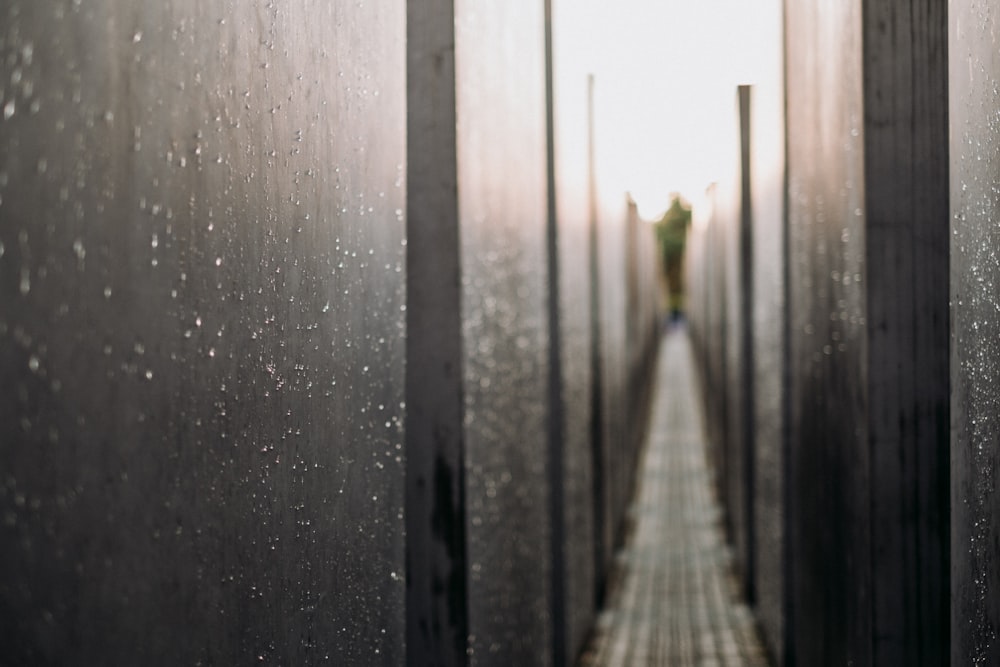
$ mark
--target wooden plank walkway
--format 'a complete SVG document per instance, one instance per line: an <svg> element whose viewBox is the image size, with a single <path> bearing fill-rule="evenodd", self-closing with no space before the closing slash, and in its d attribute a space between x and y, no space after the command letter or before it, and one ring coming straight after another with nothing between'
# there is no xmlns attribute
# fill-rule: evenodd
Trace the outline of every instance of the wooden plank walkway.
<svg viewBox="0 0 1000 667"><path fill-rule="evenodd" d="M606 608L599 616L593 639L581 659L581 667L659 665L672 666L765 666L769 663L749 608L740 600L729 547L725 544L718 502L708 460L701 405L697 397L691 348L686 332L680 327L666 336L661 346L651 422L636 494L629 516L630 527L623 550L617 555Z"/></svg>

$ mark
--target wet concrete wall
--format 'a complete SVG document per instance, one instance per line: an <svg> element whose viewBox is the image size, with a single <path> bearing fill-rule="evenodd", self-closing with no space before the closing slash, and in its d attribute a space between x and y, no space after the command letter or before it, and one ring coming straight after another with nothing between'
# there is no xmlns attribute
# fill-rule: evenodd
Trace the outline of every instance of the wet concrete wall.
<svg viewBox="0 0 1000 667"><path fill-rule="evenodd" d="M601 523L604 533L602 537L605 561L601 570L608 573L622 526L623 512L627 499L622 478L622 467L619 463L626 454L626 416L628 407L625 401L627 383L626 372L626 286L624 280L614 280L615 276L626 276L625 222L622 212L626 205L625 197L619 196L613 204L608 193L603 192L598 181L597 206L596 263L598 302L597 318L598 324L600 391L598 403L600 430L597 436L602 454L597 466L602 479L604 510Z"/></svg>
<svg viewBox="0 0 1000 667"><path fill-rule="evenodd" d="M914 8L907 2L879 2L832 7L786 3L789 214L790 421L788 536L791 553L791 642L795 659L805 664L941 664L947 651L948 495L947 225L947 130L944 5Z"/></svg>
<svg viewBox="0 0 1000 667"><path fill-rule="evenodd" d="M453 664L572 664L587 636L602 583L598 565L608 566L629 493L639 429L630 426L630 387L646 395L651 364L643 366L656 342L656 304L652 234L618 196L605 210L593 167L593 125L588 122L591 89L586 72L571 57L575 6L537 4L537 13L446 3L411 10L409 50L409 154L408 463L409 619L410 655ZM646 385L627 380L631 369L646 379ZM462 516L464 531L445 529ZM428 393L428 382L447 391Z"/></svg>
<svg viewBox="0 0 1000 667"><path fill-rule="evenodd" d="M733 98L733 123L726 133L733 145L732 158L725 177L708 189L705 199L694 204L695 221L693 225L687 265L691 296L689 300L689 320L698 360L707 416L706 426L717 488L726 510L721 519L733 548L741 595L753 599L754 565L753 438L753 321L751 309L753 304L753 246L750 187L752 181L749 126L751 93L749 87L741 86Z"/></svg>
<svg viewBox="0 0 1000 667"><path fill-rule="evenodd" d="M860 2L826 8L786 3L789 266L790 445L788 467L788 538L794 566L789 583L793 606L788 628L796 664L869 664L870 620L870 516L866 508L870 481L866 423L864 273L864 213L862 67ZM838 54L834 60L804 60L805 53Z"/></svg>
<svg viewBox="0 0 1000 667"><path fill-rule="evenodd" d="M659 329L659 295L656 283L658 261L652 226L639 218L635 204L623 193L608 184L608 171L599 169L604 124L594 118L595 99L600 102L601 88L580 56L590 51L590 32L581 29L594 9L584 4L553 3L554 108L554 188L557 243L560 365L563 444L562 449L563 555L555 561L566 563L563 576L566 649L569 659L578 653L589 629L589 620L603 597L615 550L626 531L626 510L632 498L635 472L645 428Z"/></svg>
<svg viewBox="0 0 1000 667"><path fill-rule="evenodd" d="M562 499L562 533L563 588L561 607L563 611L562 630L563 655L568 664L581 652L594 618L597 595L597 575L595 565L595 485L592 428L593 375L591 358L592 332L590 239L592 210L590 170L588 107L588 70L577 54L582 41L587 37L576 27L591 8L579 2L557 0L551 3L552 65L553 163L550 167L555 221L556 263L558 274L558 346L561 381L559 386L562 415L560 422Z"/></svg>
<svg viewBox="0 0 1000 667"><path fill-rule="evenodd" d="M461 258L458 215L455 99L454 4L451 0L407 6L407 155L409 192L407 206L407 381L406 394L407 658L410 664L463 665L467 663L468 619L464 409Z"/></svg>
<svg viewBox="0 0 1000 667"><path fill-rule="evenodd" d="M996 485L1000 454L997 420L997 343L1000 338L997 316L997 221L1000 210L998 142L1000 138L998 82L1000 75L996 8L984 3L952 3L949 20L951 155L951 317L952 325L951 372L951 467L952 564L951 599L952 665L1000 663L1000 642L997 637L1000 625L1000 551L997 540L1000 530Z"/></svg>
<svg viewBox="0 0 1000 667"><path fill-rule="evenodd" d="M597 429L593 435L598 441L595 463L601 491L602 517L597 521L603 532L598 536L603 562L599 564L598 578L610 572L614 552L621 543L627 529L626 512L632 499L636 468L649 407L650 383L655 363L659 296L655 292L655 241L652 225L639 219L636 207L629 199L606 190L602 192L598 183L596 231L596 265L598 368Z"/></svg>
<svg viewBox="0 0 1000 667"><path fill-rule="evenodd" d="M744 252L750 240L748 230L743 229L744 222L742 177L748 166L744 161L750 154L740 146L739 120L748 118L740 102L744 94L733 97L733 125L722 129L734 148L725 177L707 189L703 199L693 203L693 221L685 260L689 284L688 319L699 367L699 374L707 418L705 423L717 492L726 510L720 520L734 549L735 563L742 595L751 581L749 514L752 508L745 495L750 488L745 477L749 471L746 448L749 444L747 429L749 415L747 401L752 394L747 391L750 367L746 364L749 320L744 308L748 305L745 274L750 268Z"/></svg>
<svg viewBox="0 0 1000 667"><path fill-rule="evenodd" d="M595 510L597 597L601 603L619 534L625 501L619 464L624 455L626 415L625 391L627 289L625 283L626 269L626 196L620 192L610 193L605 185L607 177L601 161L604 119L597 113L605 94L599 81L591 75L588 79L588 125L590 235L591 307L592 316L591 335L591 372L593 380L591 436L593 440L595 480Z"/></svg>
<svg viewBox="0 0 1000 667"><path fill-rule="evenodd" d="M625 239L627 256L625 280L627 304L626 325L627 393L625 397L628 408L625 436L627 455L622 463L626 497L630 501L635 484L639 457L647 429L651 405L652 374L659 345L661 293L657 278L660 272L660 260L653 225L640 217L637 206L632 200L626 205L626 220Z"/></svg>
<svg viewBox="0 0 1000 667"><path fill-rule="evenodd" d="M457 71L458 210L460 230L466 486L469 575L469 640L471 665L548 664L551 660L551 560L547 442L548 356L546 242L547 202L543 8L539 2L526 9L496 3L486 8L458 3L455 12L455 44Z"/></svg>
<svg viewBox="0 0 1000 667"><path fill-rule="evenodd" d="M948 224L948 160L947 9L943 2L917 8L901 1L865 5L865 137L868 372L873 534L873 659L876 664L942 664L950 651L947 618L949 567L949 405Z"/></svg>
<svg viewBox="0 0 1000 667"><path fill-rule="evenodd" d="M780 75L773 73L741 128L751 145L750 187L736 176L716 187L711 214L694 247L698 264L691 272L703 280L692 330L698 340L713 449L738 566L751 575L750 596L776 659L799 664L942 664L949 649L948 504L948 261L946 234L948 164L944 17L942 5L915 9L905 2L837 4L785 3L786 148L782 157ZM753 372L753 456L745 456L746 383L742 381L749 337ZM750 215L752 272L740 266L740 227L733 222L739 211ZM752 312L753 330L744 329Z"/></svg>
<svg viewBox="0 0 1000 667"><path fill-rule="evenodd" d="M752 297L753 273L750 184L752 176L750 166L750 90L748 86L738 86L734 101L734 113L737 123L733 136L736 148L732 176L719 187L713 219L723 244L722 259L726 267L720 280L728 296L725 308L725 371L722 390L725 394L726 426L725 436L720 445L723 450L727 530L734 548L737 573L743 595L749 600L753 600L753 444L752 417L754 390L752 381L753 363Z"/></svg>
<svg viewBox="0 0 1000 667"><path fill-rule="evenodd" d="M786 398L786 260L784 120L784 67L782 38L781 3L774 2L759 8L770 13L771 21L762 23L772 31L760 41L774 45L761 57L764 64L758 81L750 90L750 194L752 241L753 420L753 464L754 604L762 632L772 657L781 665L784 659L784 619L786 613L784 567L784 470L787 441L785 410Z"/></svg>
<svg viewBox="0 0 1000 667"><path fill-rule="evenodd" d="M405 123L404 7L401 2L349 6L300 1L282 4L173 2L144 5L107 2L6 2L0 12L2 91L0 133L0 329L2 516L0 595L5 663L114 664L277 663L402 664L404 657L403 399Z"/></svg>
<svg viewBox="0 0 1000 667"><path fill-rule="evenodd" d="M711 394L708 389L710 379L708 346L709 300L714 291L710 289L710 279L712 274L710 270L707 239L707 225L709 200L707 194L692 204L692 222L686 241L684 264L684 279L688 288L685 313L696 363L698 387L707 412ZM714 450L709 437L710 448L709 455L713 457L711 464L715 465ZM710 425L706 422L706 433Z"/></svg>
<svg viewBox="0 0 1000 667"><path fill-rule="evenodd" d="M3 10L0 152L0 268L2 377L11 390L0 399L3 541L0 585L6 660L18 663L333 662L337 664L565 664L580 651L630 498L657 340L653 233L617 193L603 192L593 176L592 126L576 123L590 96L586 77L547 48L544 2L527 11L460 3L329 8L302 1L285 7L208 9L180 0L153 11L109 2L94 4L9 3Z"/></svg>
<svg viewBox="0 0 1000 667"><path fill-rule="evenodd" d="M687 311L693 347L698 361L700 386L705 406L706 422L709 450L717 491L724 504L727 493L727 464L724 447L728 425L727 396L725 378L728 357L726 332L727 322L726 256L727 246L719 216L727 220L729 195L718 183L709 186L701 200L694 203L685 261L689 291Z"/></svg>

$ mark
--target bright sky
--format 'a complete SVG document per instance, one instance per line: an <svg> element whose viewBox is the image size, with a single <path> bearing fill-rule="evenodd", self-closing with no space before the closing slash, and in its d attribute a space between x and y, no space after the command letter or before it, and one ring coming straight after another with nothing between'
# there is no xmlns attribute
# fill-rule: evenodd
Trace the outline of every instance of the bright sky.
<svg viewBox="0 0 1000 667"><path fill-rule="evenodd" d="M632 193L644 218L657 219L669 204L670 193L677 191L690 201L699 200L707 184L730 172L736 153L735 87L740 83L752 83L780 45L779 0L760 0L752 3L739 0L619 0L613 3L594 2L587 13L576 11L580 25L592 39L580 43L595 75L595 104L599 181L610 189Z"/></svg>

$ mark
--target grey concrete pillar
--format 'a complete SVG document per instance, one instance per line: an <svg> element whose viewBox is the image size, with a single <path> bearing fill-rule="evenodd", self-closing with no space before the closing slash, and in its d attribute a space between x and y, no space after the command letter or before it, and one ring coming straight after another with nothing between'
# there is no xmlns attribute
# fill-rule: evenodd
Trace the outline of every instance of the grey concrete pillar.
<svg viewBox="0 0 1000 667"><path fill-rule="evenodd" d="M407 655L409 665L463 665L467 663L468 615L464 411L464 359L461 306L462 295L458 207L455 96L454 0L438 0L434 2L408 3L407 22L408 168L410 193L407 209L407 413L406 434L407 468L406 496L407 536Z"/></svg>
<svg viewBox="0 0 1000 667"><path fill-rule="evenodd" d="M4 660L14 664L377 664L398 665L404 661L403 388L404 375L405 17L402 3L204 3L188 0L157 3L12 1L0 7L0 376L0 623Z"/></svg>
<svg viewBox="0 0 1000 667"><path fill-rule="evenodd" d="M716 484L722 504L727 506L728 483L725 445L729 420L727 406L726 375L728 363L727 340L727 319L728 301L732 298L727 293L727 270L730 264L726 255L726 240L724 230L728 194L720 183L715 183L706 188L704 227L700 233L703 238L704 285L705 303L703 326L705 339L703 391L706 395L706 414L714 415L706 424L710 452L716 477Z"/></svg>
<svg viewBox="0 0 1000 667"><path fill-rule="evenodd" d="M771 14L770 32L761 36L762 42L773 44L764 54L764 64L752 89L750 126L751 140L751 198L753 241L753 401L754 457L753 470L755 611L769 651L780 665L787 658L785 622L788 607L786 598L785 515L787 424L787 278L787 233L785 207L784 49L781 40L781 3L775 2L759 9Z"/></svg>
<svg viewBox="0 0 1000 667"><path fill-rule="evenodd" d="M788 534L792 568L789 579L793 606L786 620L796 664L870 664L871 615L866 601L870 599L870 515L867 509L870 475L866 420L864 274L864 220L862 59L860 2L822 9L818 5L786 2L787 113L789 206L790 421ZM818 54L814 60L803 59L806 53Z"/></svg>
<svg viewBox="0 0 1000 667"><path fill-rule="evenodd" d="M1000 547L1000 510L996 483L1000 460L1000 429L997 424L998 374L997 360L1000 353L1000 321L997 316L998 271L997 254L997 221L1000 216L1000 159L997 152L1000 135L997 112L1000 107L1000 44L997 40L998 18L995 7L983 2L951 2L949 22L951 154L951 309L952 333L951 364L952 397L951 402L951 541L951 622L953 666L1000 664Z"/></svg>
<svg viewBox="0 0 1000 667"><path fill-rule="evenodd" d="M625 195L620 193L615 196L603 191L599 181L597 185L596 247L599 336L600 409L603 487L606 510L604 525L605 555L609 566L620 537L628 497L623 477L623 462L627 439L627 406L625 399L627 391L626 326L627 311L625 235Z"/></svg>
<svg viewBox="0 0 1000 667"><path fill-rule="evenodd" d="M788 96L790 391L789 534L791 554L792 638L795 661L802 664L941 664L947 652L948 564L948 398L947 111L945 2L925 4L885 0L861 3L786 3Z"/></svg>
<svg viewBox="0 0 1000 667"><path fill-rule="evenodd" d="M590 342L590 440L593 446L594 556L598 602L603 594L615 550L624 535L626 511L631 500L644 420L658 332L654 237L648 225L639 219L636 207L624 193L613 191L601 181L595 158L600 155L601 140L608 136L594 117L595 100L600 101L600 82L589 76L586 98L580 88L576 99L587 99L587 152L577 140L576 162L589 168L585 180L578 167L566 169L567 161L557 165L556 178L565 178L567 186L575 181L573 191L587 193L587 199L576 198L576 208L587 212L589 220L586 246L581 237L573 243L586 249L589 267L574 266L578 276L586 272L587 282L566 288L564 299L574 299L572 289L586 288L589 292ZM579 116L579 112L570 108L565 117ZM560 222L573 225L573 217Z"/></svg>
<svg viewBox="0 0 1000 667"><path fill-rule="evenodd" d="M551 657L551 559L547 451L547 327L545 85L543 10L539 2L527 7L496 3L486 6L464 2L456 6L456 58L460 68L457 84L459 218L461 223L462 307L465 391L465 423L469 545L470 645L473 665L549 664Z"/></svg>
<svg viewBox="0 0 1000 667"><path fill-rule="evenodd" d="M410 200L411 304L432 304L427 313L410 313L411 351L425 350L410 366L408 404L422 406L411 437L410 494L410 638L419 642L416 656L432 656L440 649L450 664L551 664L553 656L551 507L549 467L549 349L545 39L543 4L534 3L531 11L498 3L454 2L410 7L410 174L428 193Z"/></svg>
<svg viewBox="0 0 1000 667"><path fill-rule="evenodd" d="M660 322L658 284L660 259L657 240L651 223L640 218L637 204L630 199L627 203L625 222L625 275L624 283L626 287L625 356L627 380L625 400L624 454L622 458L623 482L627 503L632 500L641 449L647 432L651 405L653 372L659 347Z"/></svg>
<svg viewBox="0 0 1000 667"><path fill-rule="evenodd" d="M947 3L941 1L918 5L906 1L885 1L863 5L865 72L865 210L867 342L868 346L867 376L872 527L872 658L875 664L942 665L949 652L946 609L949 599L949 517L949 426L948 203Z"/></svg>
<svg viewBox="0 0 1000 667"><path fill-rule="evenodd" d="M727 305L726 320L726 374L725 383L727 422L725 447L727 519L743 595L752 603L754 592L754 442L753 419L754 393L753 370L753 229L752 225L750 112L751 90L749 86L738 86L735 107L738 123L738 161L730 196L717 219L726 227L721 239L725 247Z"/></svg>
<svg viewBox="0 0 1000 667"><path fill-rule="evenodd" d="M595 500L591 421L592 417L591 318L591 291L588 174L588 84L587 69L570 47L579 40L579 17L590 9L574 1L554 0L551 7L552 50L551 61L553 80L550 108L553 115L553 153L549 168L555 195L549 202L555 205L556 269L559 275L557 297L559 311L558 344L561 365L562 445L564 597L563 612L565 656L570 662L579 654L590 631L595 612Z"/></svg>
<svg viewBox="0 0 1000 667"><path fill-rule="evenodd" d="M599 249L599 218L596 170L595 77L590 73L587 82L587 159L588 177L587 181L588 227L588 283L590 314L590 342L589 359L591 376L590 431L592 452L594 515L595 604L599 607L604 603L605 587L610 568L613 551L607 468L608 454L606 450L604 393L603 345L601 277L602 273Z"/></svg>
<svg viewBox="0 0 1000 667"><path fill-rule="evenodd" d="M550 617L552 624L553 664L560 666L574 663L575 653L567 644L571 629L568 616L571 600L569 590L567 553L575 547L589 546L586 538L576 545L569 543L567 503L576 499L567 495L567 471L572 470L568 460L570 443L566 439L567 417L564 389L563 321L561 235L558 214L558 193L555 161L556 151L556 135L554 102L555 82L553 4L551 0L544 1L545 54L546 178L547 212L546 229L546 258L548 289L547 300L548 360L548 381L547 458L550 499L552 584ZM569 260L579 265L586 265L581 256ZM586 592L588 582L572 582L583 585ZM590 504L584 499L583 506Z"/></svg>

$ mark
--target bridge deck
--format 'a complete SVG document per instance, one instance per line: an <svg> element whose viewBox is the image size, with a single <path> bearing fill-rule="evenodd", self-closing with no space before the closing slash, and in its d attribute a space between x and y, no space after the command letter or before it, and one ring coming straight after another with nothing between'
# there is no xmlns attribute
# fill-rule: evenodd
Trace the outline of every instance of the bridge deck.
<svg viewBox="0 0 1000 667"><path fill-rule="evenodd" d="M637 489L629 517L630 528L623 550L617 555L606 609L600 614L594 636L580 663L584 667L639 665L764 666L769 664L750 611L739 597L730 550L724 541L720 509L708 463L701 406L697 399L691 347L685 332L675 329L662 342L650 429Z"/></svg>

